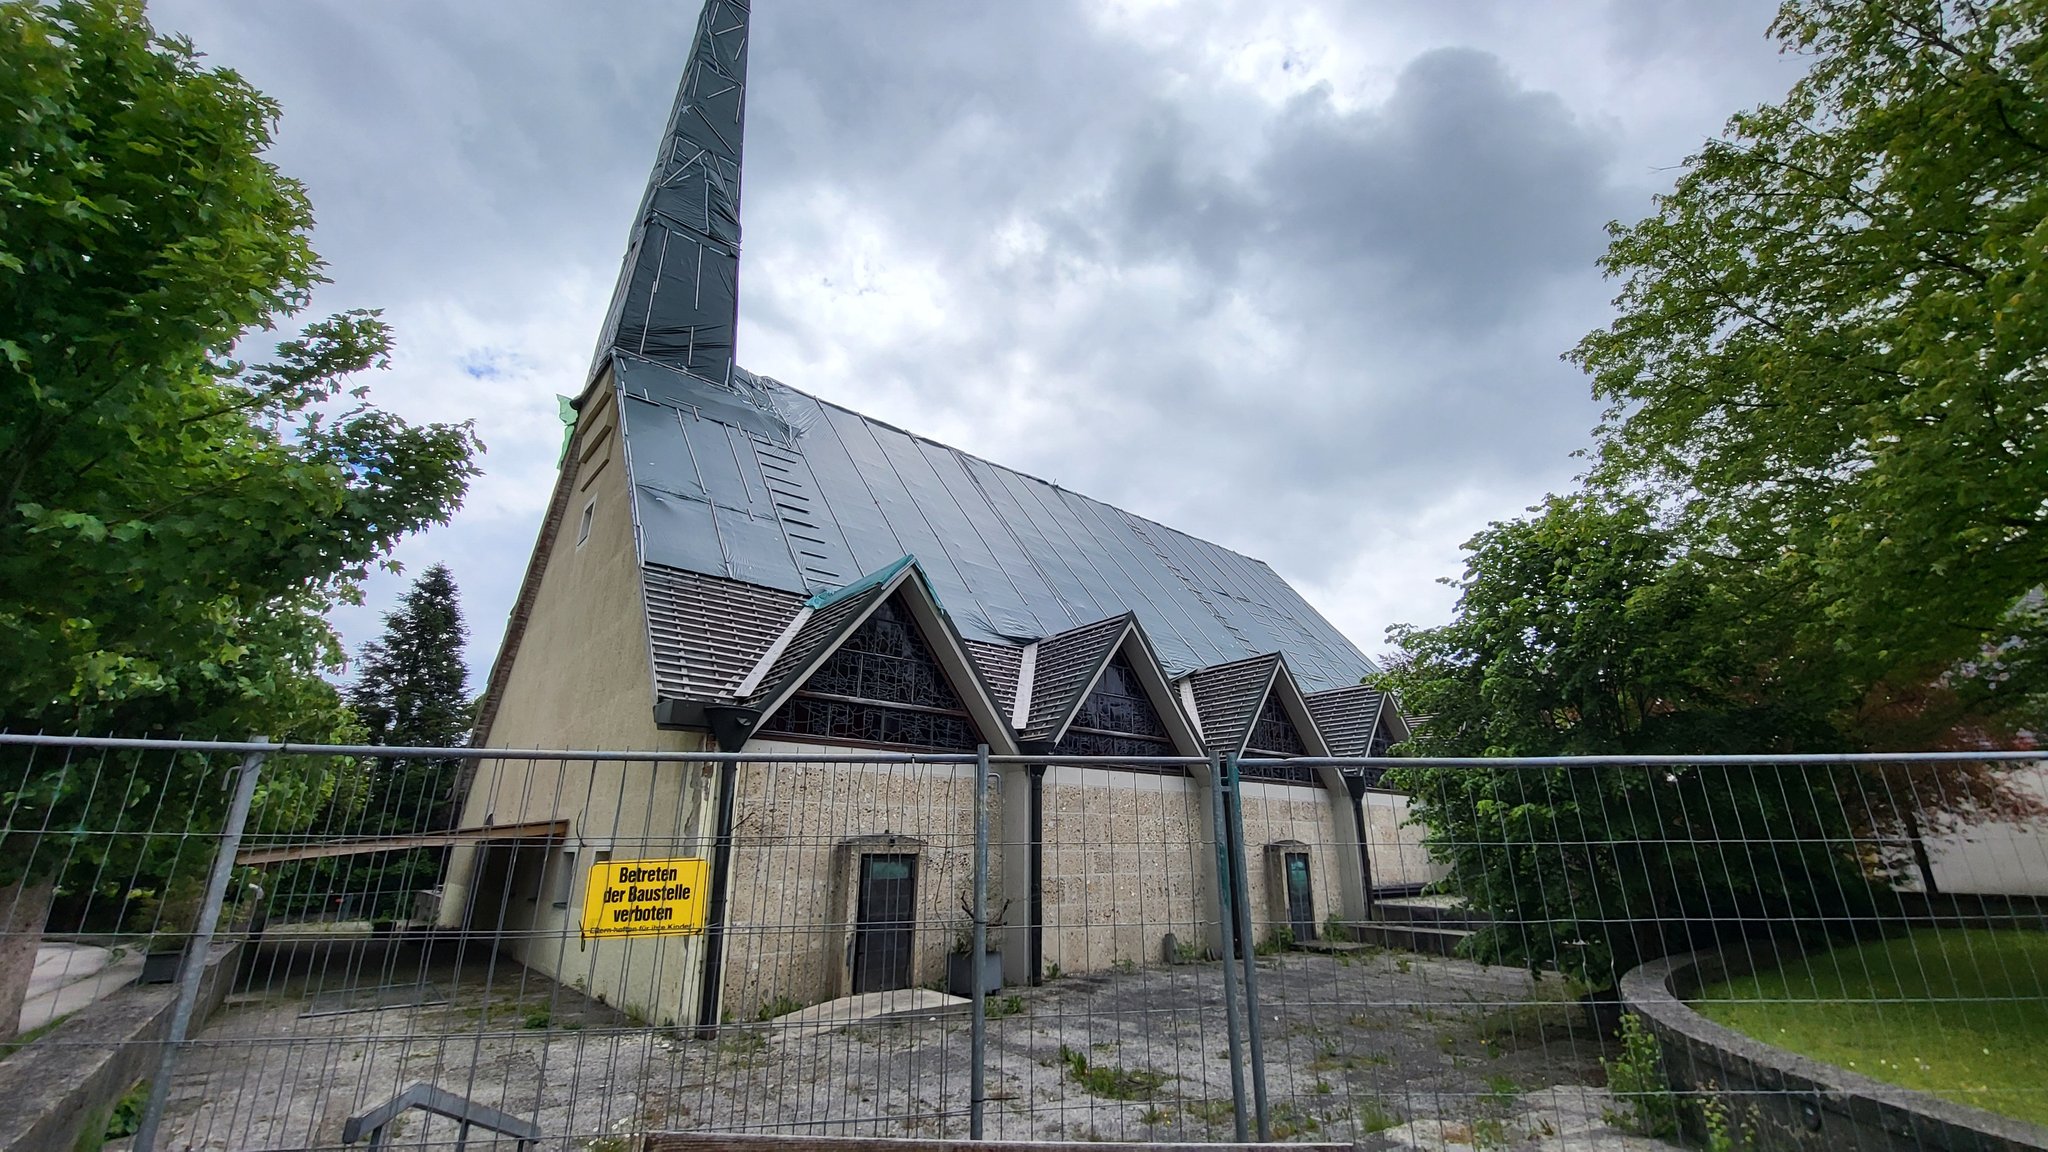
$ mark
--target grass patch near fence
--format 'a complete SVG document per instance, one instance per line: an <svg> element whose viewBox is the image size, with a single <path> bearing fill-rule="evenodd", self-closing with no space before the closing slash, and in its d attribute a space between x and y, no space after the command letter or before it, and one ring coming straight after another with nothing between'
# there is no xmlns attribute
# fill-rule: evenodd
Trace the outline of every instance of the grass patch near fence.
<svg viewBox="0 0 2048 1152"><path fill-rule="evenodd" d="M1118 1065L1093 1062L1083 1053L1062 1044L1057 1058L1065 1066L1068 1077L1092 1095L1107 1099L1128 1101L1149 1100L1170 1077L1148 1069L1127 1069Z"/></svg>
<svg viewBox="0 0 2048 1152"><path fill-rule="evenodd" d="M1794 959L1781 967L1704 988L1693 1006L1707 1017L1761 1041L1892 1083L2041 1124L2048 1124L2048 933L2015 930L1921 929L1901 937L1835 949Z"/></svg>

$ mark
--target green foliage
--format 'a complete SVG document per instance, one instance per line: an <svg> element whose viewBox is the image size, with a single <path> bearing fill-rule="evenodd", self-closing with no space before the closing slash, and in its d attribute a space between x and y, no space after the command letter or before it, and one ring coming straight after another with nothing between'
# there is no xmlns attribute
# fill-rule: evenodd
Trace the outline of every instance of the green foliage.
<svg viewBox="0 0 2048 1152"><path fill-rule="evenodd" d="M111 1140L132 1136L139 1128L150 1090L150 1080L136 1082L114 1105L104 1132L104 1139Z"/></svg>
<svg viewBox="0 0 2048 1152"><path fill-rule="evenodd" d="M1291 927L1281 926L1270 930L1264 940L1254 945L1254 954L1260 956L1277 955L1291 950L1295 945L1295 939Z"/></svg>
<svg viewBox="0 0 2048 1152"><path fill-rule="evenodd" d="M801 1010L805 1006L802 1002L787 994L780 994L763 1003L756 1014L757 1021L764 1022Z"/></svg>
<svg viewBox="0 0 2048 1152"><path fill-rule="evenodd" d="M1863 687L1831 646L1816 642L1778 571L1742 569L1690 544L1640 500L1591 493L1550 500L1526 520L1494 525L1471 541L1456 620L1438 629L1395 629L1406 656L1383 679L1410 710L1433 717L1402 750L1431 755L1502 756L1672 754L1847 751L1877 743L1858 699ZM1465 944L1477 959L1559 968L1590 986L1605 986L1644 955L1712 944L1723 928L1743 921L1812 924L1870 912L1905 856L1872 857L1873 832L1895 833L1913 808L1934 823L2011 805L1996 776L1969 764L1882 773L1855 767L1695 767L1667 770L1622 766L1483 770L1405 767L1389 772L1449 873L1441 884L1494 918Z"/></svg>
<svg viewBox="0 0 2048 1152"><path fill-rule="evenodd" d="M232 357L245 335L287 322L322 277L308 238L313 218L302 188L263 159L278 108L230 70L205 68L189 42L153 33L137 0L6 1L0 12L0 324L0 728L314 741L353 735L349 713L321 673L339 666L339 648L322 615L334 602L359 598L358 584L403 535L449 516L475 470L468 426L413 426L368 404L350 377L387 361L391 335L374 312L352 312L307 324L260 366ZM167 874L191 865L175 853L205 837L137 838L89 834L133 827L206 828L226 799L212 765L190 756L152 761L129 788L92 788L106 774L50 756L8 768L10 827L66 829L35 844L14 833L0 847L0 883L68 861L80 875ZM278 759L265 767L267 819L309 818L333 800L350 766ZM137 859L105 862L108 846L135 846Z"/></svg>
<svg viewBox="0 0 2048 1152"><path fill-rule="evenodd" d="M2040 717L2040 665L2048 619L2033 592L2048 561L2048 137L2048 4L2040 0L1788 0L1771 31L1812 66L1782 101L1739 114L1694 157L1650 219L1616 228L1603 267L1623 283L1613 324L1584 338L1571 355L1611 406L1601 429L1596 484L1658 493L1677 523L1740 562L1796 572L1800 603L1865 681L1910 669L1955 673L1961 684Z"/></svg>
<svg viewBox="0 0 2048 1152"><path fill-rule="evenodd" d="M1753 1140L1736 1122L1727 1103L1718 1096L1709 1093L1698 1099L1697 1108L1705 1138L1706 1152L1740 1152L1753 1144Z"/></svg>
<svg viewBox="0 0 2048 1152"><path fill-rule="evenodd" d="M1661 1044L1635 1013L1627 1013L1621 1019L1622 1054L1613 1060L1601 1059L1610 1090L1627 1111L1603 1113L1604 1120L1639 1135L1662 1138L1678 1131L1678 1103L1663 1070Z"/></svg>
<svg viewBox="0 0 2048 1152"><path fill-rule="evenodd" d="M405 747L459 747L467 743L472 714L462 653L466 634L457 591L446 565L435 564L422 574L385 618L385 632L362 649L357 680L347 691L346 701L365 730L364 743ZM447 758L379 758L359 765L350 787L334 796L316 824L324 834L350 837L417 834L453 825L452 790L462 762ZM318 912L337 896L353 901L361 915L401 919L409 915L413 894L437 879L445 849L418 849L402 852L332 858L279 867L271 907L279 913Z"/></svg>
<svg viewBox="0 0 2048 1152"><path fill-rule="evenodd" d="M996 1019L1019 1014L1025 1011L1025 1002L1020 994L1010 994L999 999L985 1001L985 1015L987 1019Z"/></svg>
<svg viewBox="0 0 2048 1152"><path fill-rule="evenodd" d="M1693 1006L1705 1017L1758 1039L1877 1079L2047 1125L2048 1101L2040 1089L2048 1080L2048 1001L2042 997L2041 973L2048 972L2048 933L2007 927L2002 929L1922 928L1895 938L1854 943L1789 957L1779 966L1703 988Z"/></svg>
<svg viewBox="0 0 2048 1152"><path fill-rule="evenodd" d="M1148 1069L1126 1069L1114 1064L1091 1063L1085 1053L1062 1044L1058 1056L1069 1077L1091 1095L1107 1099L1131 1101L1148 1099L1171 1077Z"/></svg>
<svg viewBox="0 0 2048 1152"><path fill-rule="evenodd" d="M1358 1126L1362 1133L1369 1134L1385 1131L1403 1123L1399 1113L1377 1097L1371 1097L1360 1103L1358 1107Z"/></svg>

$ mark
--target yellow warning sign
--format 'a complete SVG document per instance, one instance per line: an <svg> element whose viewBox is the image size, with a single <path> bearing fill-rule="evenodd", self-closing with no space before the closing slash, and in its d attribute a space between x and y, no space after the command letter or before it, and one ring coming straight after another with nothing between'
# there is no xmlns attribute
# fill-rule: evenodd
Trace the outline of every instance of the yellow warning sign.
<svg viewBox="0 0 2048 1152"><path fill-rule="evenodd" d="M690 934L701 931L705 925L709 866L704 858L610 861L589 868L582 918L583 937L594 937Z"/></svg>

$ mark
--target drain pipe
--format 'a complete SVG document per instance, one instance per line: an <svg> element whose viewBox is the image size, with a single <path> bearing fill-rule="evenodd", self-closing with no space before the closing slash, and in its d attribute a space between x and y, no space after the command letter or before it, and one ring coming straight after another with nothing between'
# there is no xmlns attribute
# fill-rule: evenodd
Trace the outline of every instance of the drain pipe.
<svg viewBox="0 0 2048 1152"><path fill-rule="evenodd" d="M714 838L704 957L696 1034L699 1039L714 1039L721 1023L719 1010L722 988L723 951L732 849L737 765L729 762L719 765ZM759 713L750 709L726 709L706 707L707 718L723 752L740 752Z"/></svg>
<svg viewBox="0 0 2048 1152"><path fill-rule="evenodd" d="M1038 987L1043 981L1044 938L1043 897L1043 866L1044 764L1031 764L1028 768L1030 838L1028 856L1028 943L1029 985Z"/></svg>
<svg viewBox="0 0 2048 1152"><path fill-rule="evenodd" d="M1374 919L1374 889L1368 837L1368 826L1364 814L1364 799L1367 790L1363 771L1344 772L1343 779L1353 802L1352 807L1359 853L1363 896L1364 919L1369 922Z"/></svg>

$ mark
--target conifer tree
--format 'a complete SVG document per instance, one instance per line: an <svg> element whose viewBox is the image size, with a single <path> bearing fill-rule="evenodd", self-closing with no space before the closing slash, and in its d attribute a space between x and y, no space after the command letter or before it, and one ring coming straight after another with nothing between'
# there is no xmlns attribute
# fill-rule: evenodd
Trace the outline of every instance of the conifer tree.
<svg viewBox="0 0 2048 1152"><path fill-rule="evenodd" d="M385 632L362 648L358 678L345 694L371 744L395 747L458 747L466 744L472 713L462 648L467 637L456 586L446 565L435 564L418 579L385 618ZM283 910L395 919L406 916L413 892L435 883L443 853L432 848L324 860L282 878L278 904ZM453 813L450 791L461 762L450 758L380 758L370 765L363 786L351 794L337 794L326 819L327 834L351 837L412 835L449 828Z"/></svg>
<svg viewBox="0 0 2048 1152"><path fill-rule="evenodd" d="M386 618L383 636L365 645L361 655L361 672L346 697L375 745L455 747L465 742L471 720L462 650L467 634L452 574L444 564L435 564L420 577Z"/></svg>

